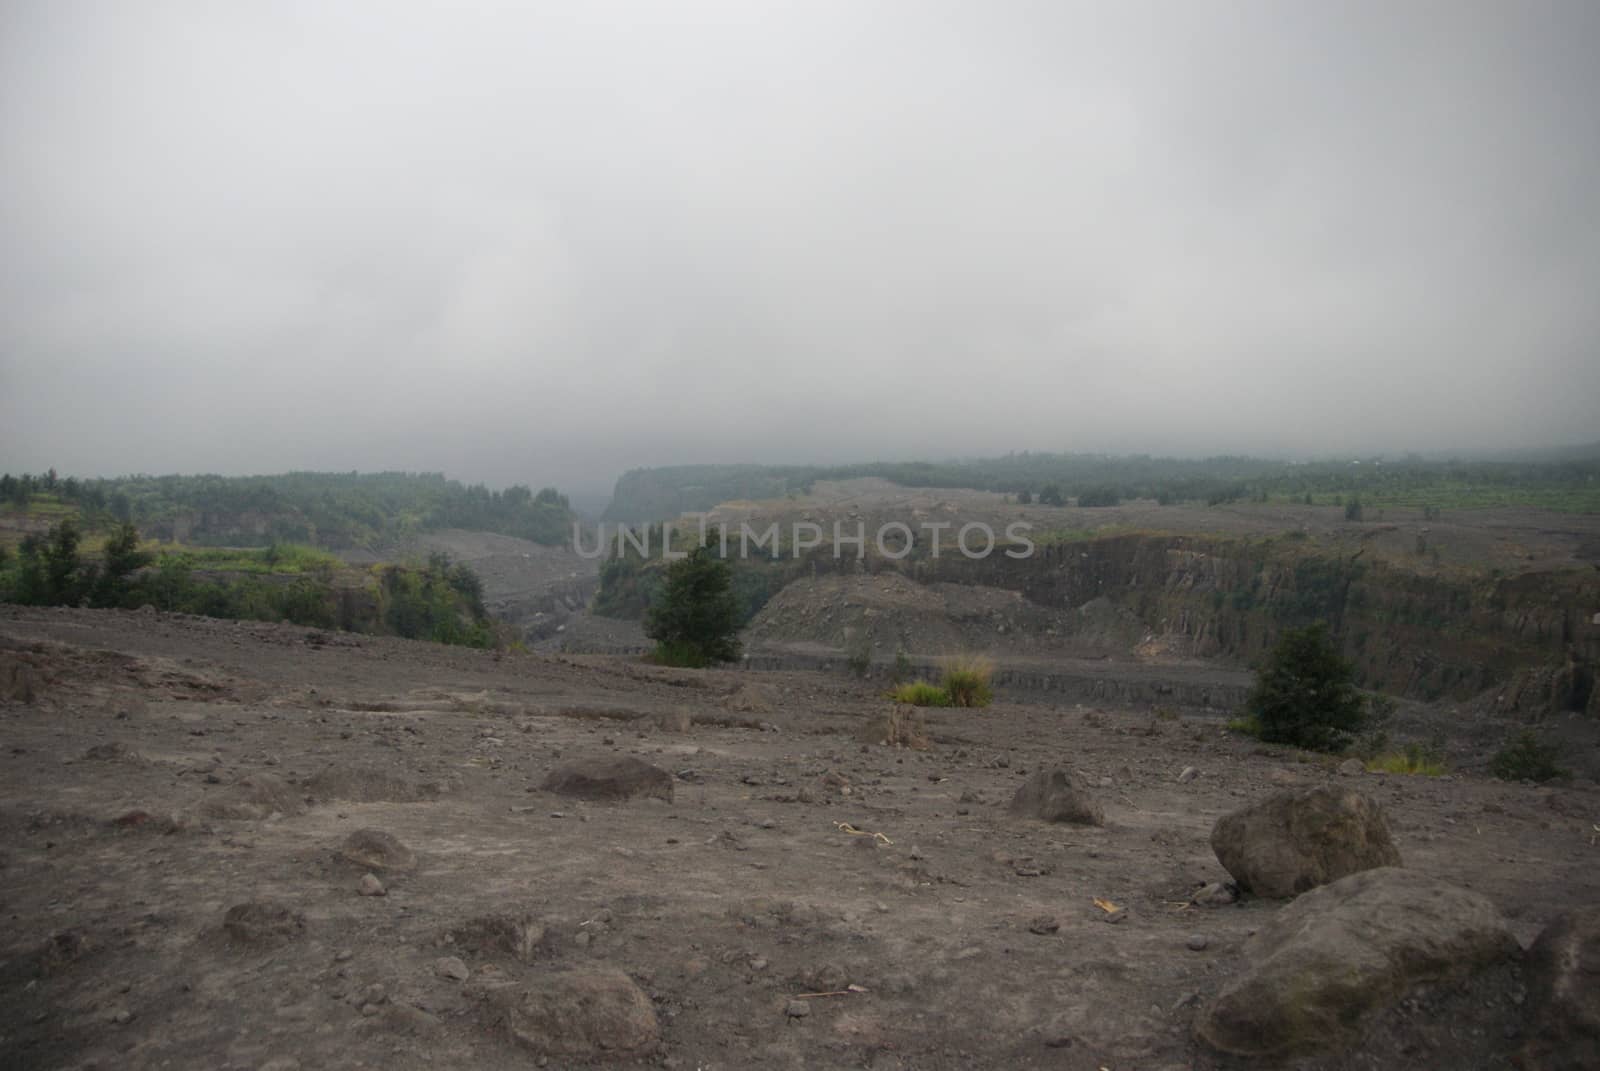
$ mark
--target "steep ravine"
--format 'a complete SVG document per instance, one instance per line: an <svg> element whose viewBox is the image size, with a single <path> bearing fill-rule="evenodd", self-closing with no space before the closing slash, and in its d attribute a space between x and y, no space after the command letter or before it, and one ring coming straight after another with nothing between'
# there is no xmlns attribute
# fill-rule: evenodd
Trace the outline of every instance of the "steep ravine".
<svg viewBox="0 0 1600 1071"><path fill-rule="evenodd" d="M1600 660L1600 572L1590 568L1535 572L1509 577L1460 571L1426 573L1289 538L1254 540L1154 534L1129 534L1040 546L1031 558L1013 559L997 554L978 561L946 556L911 567L915 579L973 583L1014 590L1047 607L1074 607L1102 596L1136 615L1172 652L1245 664L1260 656L1282 629L1318 620L1329 622L1366 686L1424 699L1465 699L1498 687L1504 691L1502 706L1530 713L1570 709L1600 712L1593 666Z"/></svg>

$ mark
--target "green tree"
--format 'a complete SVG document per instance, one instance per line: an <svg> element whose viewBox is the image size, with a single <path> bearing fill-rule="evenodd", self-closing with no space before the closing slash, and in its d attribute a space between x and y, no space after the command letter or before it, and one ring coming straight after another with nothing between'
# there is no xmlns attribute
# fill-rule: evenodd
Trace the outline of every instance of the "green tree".
<svg viewBox="0 0 1600 1071"><path fill-rule="evenodd" d="M667 568L664 589L646 613L645 634L657 642L656 658L667 665L704 666L717 662L736 660L740 656L738 604L732 589L732 569L728 563L714 556L709 547L701 546Z"/></svg>
<svg viewBox="0 0 1600 1071"><path fill-rule="evenodd" d="M1246 705L1249 712L1259 726L1260 739L1322 751L1336 751L1347 745L1366 723L1366 707L1353 682L1353 668L1336 650L1323 623L1284 631L1260 671Z"/></svg>
<svg viewBox="0 0 1600 1071"><path fill-rule="evenodd" d="M1120 501L1120 494L1117 488L1113 486L1101 486L1085 490L1078 495L1077 504L1081 507L1101 507L1118 505Z"/></svg>
<svg viewBox="0 0 1600 1071"><path fill-rule="evenodd" d="M1358 497L1353 496L1345 506L1345 519L1349 521L1355 521L1360 522L1363 518L1363 509L1360 501Z"/></svg>
<svg viewBox="0 0 1600 1071"><path fill-rule="evenodd" d="M94 566L84 567L79 554L81 538L76 523L68 517L51 529L43 555L48 601L55 605L76 605L93 585L97 571ZM54 470L50 470L53 483L55 477Z"/></svg>
<svg viewBox="0 0 1600 1071"><path fill-rule="evenodd" d="M50 598L44 563L45 540L37 534L28 534L19 544L17 565L6 596L11 601L25 605L47 605Z"/></svg>
<svg viewBox="0 0 1600 1071"><path fill-rule="evenodd" d="M1032 504L1033 500L1033 495L1029 489L1024 488L1018 495L1018 500L1019 504Z"/></svg>
<svg viewBox="0 0 1600 1071"><path fill-rule="evenodd" d="M98 580L91 595L91 604L98 607L119 606L129 590L128 577L134 572L150 563L152 556L140 549L139 533L131 523L122 523L116 527L104 544L103 561Z"/></svg>
<svg viewBox="0 0 1600 1071"><path fill-rule="evenodd" d="M1044 487L1038 497L1039 504L1050 506L1062 506L1065 502L1065 498L1061 489L1058 485L1052 483Z"/></svg>

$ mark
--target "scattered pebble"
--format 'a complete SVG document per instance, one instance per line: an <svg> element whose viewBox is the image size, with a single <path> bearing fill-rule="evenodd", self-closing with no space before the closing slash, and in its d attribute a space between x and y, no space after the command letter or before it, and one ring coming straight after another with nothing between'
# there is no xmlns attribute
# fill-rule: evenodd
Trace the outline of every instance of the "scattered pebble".
<svg viewBox="0 0 1600 1071"><path fill-rule="evenodd" d="M1199 776L1199 772L1197 768L1190 766L1186 766L1180 773L1177 778L1178 783L1185 784L1192 782Z"/></svg>
<svg viewBox="0 0 1600 1071"><path fill-rule="evenodd" d="M786 1013L787 1017L794 1019L804 1018L810 1015L811 1008L808 1002L801 1000L790 1000L786 1007Z"/></svg>
<svg viewBox="0 0 1600 1071"><path fill-rule="evenodd" d="M368 872L360 879L358 891L360 895L370 897L386 895L386 889L383 883L375 874Z"/></svg>
<svg viewBox="0 0 1600 1071"><path fill-rule="evenodd" d="M1048 935L1058 932L1060 928L1060 922L1052 916L1039 916L1029 921L1028 928L1031 933L1042 935Z"/></svg>
<svg viewBox="0 0 1600 1071"><path fill-rule="evenodd" d="M1186 944L1187 948L1193 951L1204 951L1208 946L1208 938L1203 934L1196 933L1190 935L1187 939Z"/></svg>
<svg viewBox="0 0 1600 1071"><path fill-rule="evenodd" d="M436 960L434 964L434 970L437 975L448 980L459 981L465 981L470 975L470 970L463 960L458 957L446 956Z"/></svg>

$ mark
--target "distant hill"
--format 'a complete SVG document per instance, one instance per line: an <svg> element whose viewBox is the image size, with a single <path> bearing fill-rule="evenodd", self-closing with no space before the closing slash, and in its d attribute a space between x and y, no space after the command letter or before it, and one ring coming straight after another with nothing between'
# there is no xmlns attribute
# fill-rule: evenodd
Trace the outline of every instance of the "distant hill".
<svg viewBox="0 0 1600 1071"><path fill-rule="evenodd" d="M557 546L569 540L573 513L566 497L551 487L535 492L521 485L494 492L483 485L466 485L437 473L297 473L241 477L210 475L131 476L108 479L61 478L52 471L42 475L0 475L0 510L41 516L77 511L89 527L123 520L132 521L145 536L195 545L261 546L292 541L331 549L370 547L429 530L457 528L498 533Z"/></svg>
<svg viewBox="0 0 1600 1071"><path fill-rule="evenodd" d="M1459 457L1373 456L1304 462L1236 456L1190 459L1062 453L1015 453L993 458L919 462L880 462L830 466L694 465L631 470L620 478L603 520L630 523L663 520L737 499L770 499L808 490L815 481L878 477L909 487L949 487L1032 495L1053 494L1085 504L1110 505L1121 499L1146 498L1168 503L1199 502L1208 504L1312 496L1324 501L1349 495L1379 501L1446 508L1515 505L1588 512L1600 510L1600 443L1473 459Z"/></svg>

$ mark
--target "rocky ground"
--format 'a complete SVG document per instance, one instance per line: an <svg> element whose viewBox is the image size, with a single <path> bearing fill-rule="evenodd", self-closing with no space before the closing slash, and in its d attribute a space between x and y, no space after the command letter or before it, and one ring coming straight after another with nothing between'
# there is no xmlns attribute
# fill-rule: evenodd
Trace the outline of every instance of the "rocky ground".
<svg viewBox="0 0 1600 1071"><path fill-rule="evenodd" d="M0 1064L21 1068L353 1068L570 1066L1165 1069L1233 1066L1241 1005L1278 1030L1249 994L1280 991L1321 942L1379 955L1365 1015L1320 1047L1278 1058L1301 1067L1508 1067L1527 1056L1559 994L1542 963L1577 962L1559 932L1525 955L1552 919L1600 899L1600 793L1587 781L1540 788L1460 774L1435 779L1370 775L1226 735L1218 719L1086 706L1004 689L994 707L890 724L881 684L825 673L661 670L618 657L485 653L279 626L152 614L0 608L0 905L6 921L0 970ZM1210 836L1219 817L1287 789L1359 791L1380 811L1405 870L1366 871L1286 902L1232 893ZM1063 765L1103 824L1050 823L1008 807L1026 779ZM1382 960L1383 919L1410 921L1388 929L1439 940ZM1427 904L1460 899L1460 910L1425 919ZM626 759L649 765L595 770L570 765ZM583 799L612 790L618 777L633 799Z"/></svg>

